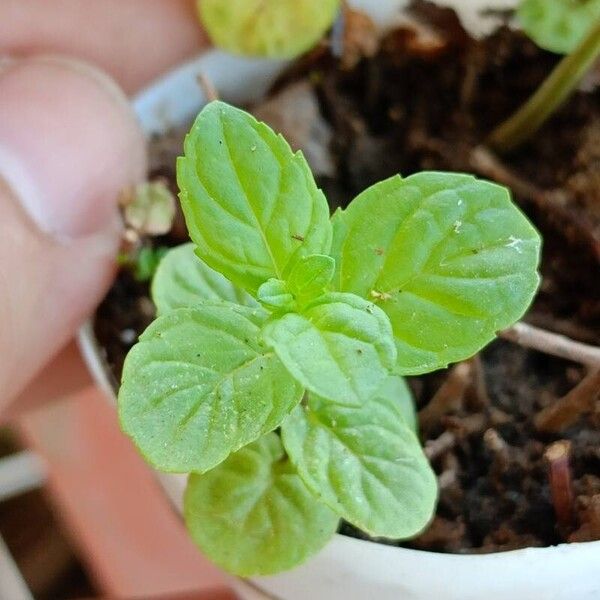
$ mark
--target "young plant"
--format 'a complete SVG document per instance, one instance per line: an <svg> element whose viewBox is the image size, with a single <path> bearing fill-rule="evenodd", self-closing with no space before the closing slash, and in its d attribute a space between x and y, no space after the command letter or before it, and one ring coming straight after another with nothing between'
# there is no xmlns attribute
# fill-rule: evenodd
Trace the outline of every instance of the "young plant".
<svg viewBox="0 0 600 600"><path fill-rule="evenodd" d="M343 518L371 535L401 539L419 534L433 515L437 482L418 441L413 403L402 375L425 373L471 356L524 313L537 289L540 237L511 201L508 189L466 174L425 172L402 178L399 174L364 191L344 210L329 218L328 206L301 153L293 153L285 140L247 113L218 101L204 107L186 138L177 170L181 201L192 242L170 251L160 264L151 289L159 315L126 358L118 407L122 426L151 464L162 471L190 473L184 504L186 525L200 548L218 564L237 575L267 575L298 565L326 544Z"/></svg>
<svg viewBox="0 0 600 600"><path fill-rule="evenodd" d="M594 64L600 55L600 0L524 0L518 12L519 17L524 30L540 47L559 53L570 53L561 60L530 98L512 115L495 129L490 136L488 143L500 151L510 151L530 139L539 129L572 94L583 77Z"/></svg>
<svg viewBox="0 0 600 600"><path fill-rule="evenodd" d="M331 26L340 8L341 0L198 0L198 11L203 25L215 45L236 54L282 58L292 58L299 55L313 47Z"/></svg>

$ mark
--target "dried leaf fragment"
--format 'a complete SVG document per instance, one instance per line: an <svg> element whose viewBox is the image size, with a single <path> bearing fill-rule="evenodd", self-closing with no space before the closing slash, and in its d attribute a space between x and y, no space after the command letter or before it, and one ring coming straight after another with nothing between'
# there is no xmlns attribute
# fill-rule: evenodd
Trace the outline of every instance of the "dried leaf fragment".
<svg viewBox="0 0 600 600"><path fill-rule="evenodd" d="M153 182L145 182L138 185L122 199L123 215L126 225L140 234L154 236L163 235L169 232L172 226L176 210L175 197L161 179Z"/></svg>

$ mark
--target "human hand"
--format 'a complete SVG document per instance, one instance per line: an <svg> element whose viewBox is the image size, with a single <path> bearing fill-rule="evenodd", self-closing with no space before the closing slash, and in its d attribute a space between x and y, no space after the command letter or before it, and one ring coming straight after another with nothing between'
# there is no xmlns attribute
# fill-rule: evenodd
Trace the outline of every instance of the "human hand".
<svg viewBox="0 0 600 600"><path fill-rule="evenodd" d="M121 236L116 202L122 189L144 178L146 167L145 144L123 90L132 94L164 71L197 52L205 42L194 13L194 3L186 0L106 0L92 3L79 0L2 0L0 8L0 412L69 340L106 292L114 272L114 259Z"/></svg>

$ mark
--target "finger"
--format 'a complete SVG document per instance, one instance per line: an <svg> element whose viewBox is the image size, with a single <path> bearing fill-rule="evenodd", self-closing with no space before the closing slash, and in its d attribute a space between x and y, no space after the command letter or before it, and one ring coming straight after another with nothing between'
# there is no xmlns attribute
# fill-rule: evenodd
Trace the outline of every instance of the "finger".
<svg viewBox="0 0 600 600"><path fill-rule="evenodd" d="M114 258L120 239L116 199L123 188L142 178L145 172L145 155L143 138L125 98L114 84L98 72L79 63L47 58L22 61L4 66L0 73L0 311L0 408L63 346L105 293L113 273Z"/></svg>
<svg viewBox="0 0 600 600"><path fill-rule="evenodd" d="M97 65L112 76L129 93L135 92L172 67L197 54L207 43L195 12L195 2L191 0L105 0L101 2L84 2L76 0L0 0L0 53L24 56L52 52L78 57Z"/></svg>
<svg viewBox="0 0 600 600"><path fill-rule="evenodd" d="M86 365L76 341L72 340L49 361L38 376L34 377L4 409L0 409L0 426L5 423L15 422L23 415L38 409L41 405L47 405L70 397L95 384Z"/></svg>

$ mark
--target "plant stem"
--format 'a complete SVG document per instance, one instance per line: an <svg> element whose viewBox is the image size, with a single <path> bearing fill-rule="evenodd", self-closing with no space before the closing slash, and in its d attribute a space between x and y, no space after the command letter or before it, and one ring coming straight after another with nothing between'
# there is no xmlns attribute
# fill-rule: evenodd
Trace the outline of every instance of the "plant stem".
<svg viewBox="0 0 600 600"><path fill-rule="evenodd" d="M600 53L600 19L574 51L561 60L531 97L512 115L492 132L488 140L489 144L501 152L510 151L528 140L573 92L581 79L592 66Z"/></svg>

